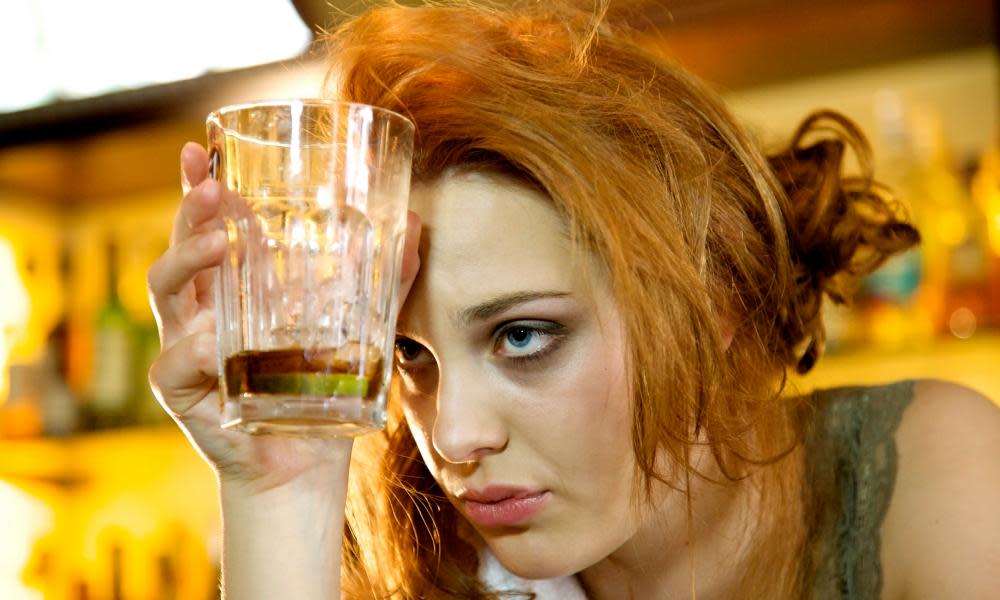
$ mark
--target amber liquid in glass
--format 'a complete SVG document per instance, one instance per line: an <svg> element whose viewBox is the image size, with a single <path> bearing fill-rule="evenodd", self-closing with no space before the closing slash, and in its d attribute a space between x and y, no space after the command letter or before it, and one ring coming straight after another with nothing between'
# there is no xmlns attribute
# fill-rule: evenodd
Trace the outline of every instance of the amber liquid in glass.
<svg viewBox="0 0 1000 600"><path fill-rule="evenodd" d="M359 406L376 399L381 388L383 376L382 358L369 350L364 352L356 345L351 348L296 348L244 351L229 356L225 361L225 375L226 393L231 398L254 398L256 403L297 403L316 406L316 416L291 419L275 414L259 421L286 425L336 423L342 412L329 406Z"/></svg>

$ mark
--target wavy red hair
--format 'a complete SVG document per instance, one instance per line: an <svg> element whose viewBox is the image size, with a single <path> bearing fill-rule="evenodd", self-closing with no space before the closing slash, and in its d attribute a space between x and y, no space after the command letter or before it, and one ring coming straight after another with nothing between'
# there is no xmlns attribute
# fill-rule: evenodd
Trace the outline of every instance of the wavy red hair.
<svg viewBox="0 0 1000 600"><path fill-rule="evenodd" d="M891 254L915 244L918 236L871 178L869 148L853 123L831 111L807 117L787 147L769 158L754 144L711 88L662 57L648 53L603 18L603 10L578 12L566 4L535 2L498 10L458 2L418 8L387 6L352 20L328 36L333 97L393 109L416 123L415 181L432 180L453 168L498 170L542 189L565 218L576 247L599 258L627 327L634 410L633 443L643 490L657 480L686 490L692 444L710 444L727 484L756 485L765 508L759 528L760 552L745 580L744 597L798 598L810 574L795 557L804 549L808 517L802 510L800 441L807 408L781 396L786 369L808 370L821 355L824 337L820 309L823 296L845 302L858 281ZM397 413L383 436L372 436L360 444L366 464L355 467L345 551L344 589L352 597L493 598L476 580L477 555L461 534L462 523L425 468L405 423ZM849 148L857 154L863 171L858 178L841 176L843 156Z"/></svg>

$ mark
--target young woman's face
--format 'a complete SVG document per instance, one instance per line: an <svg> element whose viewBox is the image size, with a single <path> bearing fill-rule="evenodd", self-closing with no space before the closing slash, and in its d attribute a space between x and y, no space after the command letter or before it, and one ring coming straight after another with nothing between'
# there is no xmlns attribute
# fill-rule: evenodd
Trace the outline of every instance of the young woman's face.
<svg viewBox="0 0 1000 600"><path fill-rule="evenodd" d="M574 573L605 558L635 534L639 525L632 507L634 463L631 438L631 415L622 324L603 276L585 255L572 253L563 222L543 195L511 179L483 173L457 173L414 189L410 206L422 217L421 269L399 319L396 358L402 402L409 426L429 469L451 500L508 569L529 579Z"/></svg>

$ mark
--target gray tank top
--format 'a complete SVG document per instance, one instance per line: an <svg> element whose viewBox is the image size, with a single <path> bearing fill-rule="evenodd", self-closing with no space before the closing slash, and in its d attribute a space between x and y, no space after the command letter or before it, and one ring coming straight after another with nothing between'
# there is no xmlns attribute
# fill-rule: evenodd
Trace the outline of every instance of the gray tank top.
<svg viewBox="0 0 1000 600"><path fill-rule="evenodd" d="M839 388L813 393L814 413L806 432L806 474L805 501L813 520L808 524L810 545L806 556L807 572L812 574L812 600L878 600L882 586L882 571L880 561L880 530L891 499L897 469L897 453L894 435L904 411L913 398L913 381L905 381L882 386Z"/></svg>

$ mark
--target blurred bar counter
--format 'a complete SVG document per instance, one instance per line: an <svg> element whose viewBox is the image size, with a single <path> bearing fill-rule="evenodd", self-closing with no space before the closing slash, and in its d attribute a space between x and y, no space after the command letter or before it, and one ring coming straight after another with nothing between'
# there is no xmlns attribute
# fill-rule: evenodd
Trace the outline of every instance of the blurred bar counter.
<svg viewBox="0 0 1000 600"><path fill-rule="evenodd" d="M801 391L845 385L871 385L904 379L943 379L963 384L987 396L1000 406L1000 331L983 331L967 339L944 338L927 347L892 351L869 349L830 355L821 358L814 370L805 376L792 379L793 384Z"/></svg>

